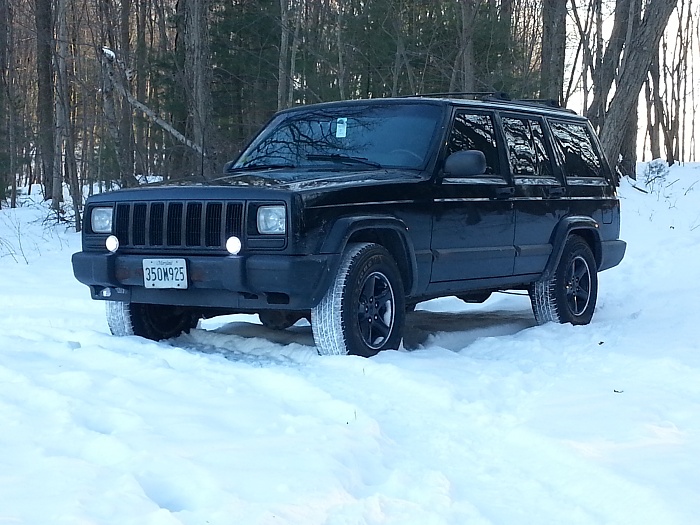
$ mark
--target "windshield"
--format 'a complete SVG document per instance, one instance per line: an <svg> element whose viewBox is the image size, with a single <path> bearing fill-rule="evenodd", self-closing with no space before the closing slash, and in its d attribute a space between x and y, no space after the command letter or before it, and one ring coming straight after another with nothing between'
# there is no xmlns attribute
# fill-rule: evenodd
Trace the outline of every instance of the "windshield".
<svg viewBox="0 0 700 525"><path fill-rule="evenodd" d="M424 166L434 132L440 120L440 106L411 104L370 104L326 107L285 113L274 118L267 127L241 155L229 171L270 167L302 168L331 166L336 169L420 168Z"/></svg>

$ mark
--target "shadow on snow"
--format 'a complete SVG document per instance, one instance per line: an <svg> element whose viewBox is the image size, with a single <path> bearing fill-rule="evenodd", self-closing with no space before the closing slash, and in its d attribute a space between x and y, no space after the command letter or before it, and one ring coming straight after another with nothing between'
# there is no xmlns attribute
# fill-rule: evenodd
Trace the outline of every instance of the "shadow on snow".
<svg viewBox="0 0 700 525"><path fill-rule="evenodd" d="M254 316L250 316L250 321L238 320L227 322L210 329L199 329L170 341L171 345L193 352L221 356L228 360L256 366L265 366L271 364L289 366L307 362L317 356L311 327L304 319L288 330L272 330L257 323ZM419 310L407 313L404 337L404 349L408 352L438 346L455 352L463 350L481 338L510 336L536 325L530 309L524 310L505 310L446 312Z"/></svg>

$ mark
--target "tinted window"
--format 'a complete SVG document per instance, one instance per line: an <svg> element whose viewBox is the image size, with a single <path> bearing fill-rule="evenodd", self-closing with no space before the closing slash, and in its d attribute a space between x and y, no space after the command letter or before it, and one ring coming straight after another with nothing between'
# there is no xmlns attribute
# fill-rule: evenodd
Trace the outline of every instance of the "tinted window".
<svg viewBox="0 0 700 525"><path fill-rule="evenodd" d="M500 173L500 168L493 121L492 117L488 115L474 114L470 114L461 112L456 115L448 143L448 154L465 150L479 150L483 152L486 158L487 166L486 174L496 174Z"/></svg>
<svg viewBox="0 0 700 525"><path fill-rule="evenodd" d="M509 159L514 176L529 176L548 177L552 175L552 168L545 144L541 123L537 120L507 117L503 119L503 127L508 147Z"/></svg>
<svg viewBox="0 0 700 525"><path fill-rule="evenodd" d="M503 126L508 148L509 159L512 171L514 175L536 175L537 159L531 132L527 121L513 118L503 118Z"/></svg>
<svg viewBox="0 0 700 525"><path fill-rule="evenodd" d="M419 168L424 165L435 130L441 117L440 106L409 104L403 105L399 104L383 105L363 105L336 106L281 114L272 121L240 156L232 169L273 165L287 165L291 167L331 166L335 169L356 169L363 164L338 162L338 156L354 157L387 167Z"/></svg>
<svg viewBox="0 0 700 525"><path fill-rule="evenodd" d="M542 126L540 122L532 120L530 121L530 125L538 163L538 175L544 177L552 176L552 168L550 156L545 145L544 135Z"/></svg>
<svg viewBox="0 0 700 525"><path fill-rule="evenodd" d="M566 175L570 177L602 177L602 165L601 160L595 150L587 127L581 124L560 122L551 122L551 127L555 142L564 160Z"/></svg>

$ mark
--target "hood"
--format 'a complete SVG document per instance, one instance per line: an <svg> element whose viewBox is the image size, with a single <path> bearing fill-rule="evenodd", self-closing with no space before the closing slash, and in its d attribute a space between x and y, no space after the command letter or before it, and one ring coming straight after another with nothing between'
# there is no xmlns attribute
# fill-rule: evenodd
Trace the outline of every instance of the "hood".
<svg viewBox="0 0 700 525"><path fill-rule="evenodd" d="M215 195L220 199L225 193L227 198L270 198L270 192L280 191L286 193L324 192L328 190L358 188L396 183L416 183L430 179L429 174L420 171L400 169L356 170L351 171L270 169L263 172L241 172L204 181L200 176L182 180L156 183L94 195L89 198L91 203L118 201L138 201L159 200L164 198L185 200ZM242 190L246 195L238 194Z"/></svg>
<svg viewBox="0 0 700 525"><path fill-rule="evenodd" d="M357 170L350 171L324 170L298 170L272 169L262 173L256 172L250 173L242 172L224 176L211 181L212 184L239 187L274 188L290 191L303 191L342 187L377 185L393 182L419 182L430 177L423 172L414 170L400 169Z"/></svg>

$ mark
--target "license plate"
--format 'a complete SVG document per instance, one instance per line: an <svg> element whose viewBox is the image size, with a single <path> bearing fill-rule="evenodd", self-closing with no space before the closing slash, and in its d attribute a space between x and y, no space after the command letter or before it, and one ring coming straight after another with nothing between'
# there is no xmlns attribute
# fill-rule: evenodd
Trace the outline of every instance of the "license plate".
<svg viewBox="0 0 700 525"><path fill-rule="evenodd" d="M183 289L187 288L187 272L185 259L176 259L144 259L143 264L144 286L147 288L176 288Z"/></svg>

